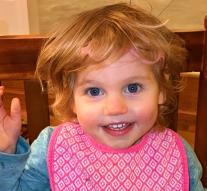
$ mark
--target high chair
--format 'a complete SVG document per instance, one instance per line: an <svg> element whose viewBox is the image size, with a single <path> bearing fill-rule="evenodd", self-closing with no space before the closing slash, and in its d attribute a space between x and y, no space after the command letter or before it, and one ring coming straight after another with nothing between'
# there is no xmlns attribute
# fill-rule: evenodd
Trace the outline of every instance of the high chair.
<svg viewBox="0 0 207 191"><path fill-rule="evenodd" d="M35 69L37 57L42 44L46 37L29 35L27 36L0 36L0 81L5 80L24 80L24 90L27 114L27 136L31 144L42 129L50 124L48 101L48 97L46 92L42 92L38 81L33 76ZM200 73L198 98L195 139L195 151L203 167L203 176L202 181L206 188L207 186L207 116L207 16L205 19L205 31L177 32L186 42L186 46L189 51L189 57L188 62L185 68L187 72L196 71ZM174 115L174 120L170 127L176 131L177 122L176 124L177 115Z"/></svg>

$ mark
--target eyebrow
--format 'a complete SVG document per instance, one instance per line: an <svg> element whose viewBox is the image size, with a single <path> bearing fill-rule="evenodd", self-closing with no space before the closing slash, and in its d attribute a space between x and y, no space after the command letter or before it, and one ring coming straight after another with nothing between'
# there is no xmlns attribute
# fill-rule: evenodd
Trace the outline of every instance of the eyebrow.
<svg viewBox="0 0 207 191"><path fill-rule="evenodd" d="M124 79L123 82L126 81L126 82L131 81L141 80L142 81L150 81L151 79L152 78L148 76L150 75L143 76L145 75L141 76L134 76ZM86 79L84 80L83 80L79 83L77 84L80 86L86 85L89 84L99 84L99 81L98 81L91 79Z"/></svg>
<svg viewBox="0 0 207 191"><path fill-rule="evenodd" d="M96 84L99 82L95 80L93 80L87 79L89 80L85 79L87 80L83 80L79 83L77 83L79 87L80 86L81 86L89 84Z"/></svg>

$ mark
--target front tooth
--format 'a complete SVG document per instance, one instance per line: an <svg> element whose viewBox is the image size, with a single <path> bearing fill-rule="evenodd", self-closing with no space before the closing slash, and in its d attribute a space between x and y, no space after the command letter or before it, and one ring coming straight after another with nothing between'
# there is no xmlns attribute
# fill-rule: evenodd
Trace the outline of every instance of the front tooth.
<svg viewBox="0 0 207 191"><path fill-rule="evenodd" d="M118 124L109 125L110 128L117 129L123 128L127 125L124 123L120 124L122 123Z"/></svg>
<svg viewBox="0 0 207 191"><path fill-rule="evenodd" d="M118 128L120 128L124 126L124 124L118 124Z"/></svg>

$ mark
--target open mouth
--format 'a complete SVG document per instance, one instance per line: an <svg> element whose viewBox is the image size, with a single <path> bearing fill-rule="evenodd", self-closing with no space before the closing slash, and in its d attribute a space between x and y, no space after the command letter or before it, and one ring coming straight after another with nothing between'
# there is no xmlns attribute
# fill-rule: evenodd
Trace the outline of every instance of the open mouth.
<svg viewBox="0 0 207 191"><path fill-rule="evenodd" d="M104 126L102 127L104 127L104 131L105 131L109 134L113 136L119 136L127 134L132 129L134 125L134 123L128 123L122 122L124 123L115 123Z"/></svg>

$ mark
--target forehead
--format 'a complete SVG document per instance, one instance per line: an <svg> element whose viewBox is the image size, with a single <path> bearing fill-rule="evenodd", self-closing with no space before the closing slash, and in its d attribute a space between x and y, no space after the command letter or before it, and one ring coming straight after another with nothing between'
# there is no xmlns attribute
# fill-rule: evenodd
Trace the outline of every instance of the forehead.
<svg viewBox="0 0 207 191"><path fill-rule="evenodd" d="M108 81L108 79L119 80L128 79L132 77L145 77L149 78L154 77L151 64L145 63L148 62L137 55L137 54L132 51L129 51L116 60L113 60L109 59L99 64L91 65L90 65L85 69L83 71L79 72L77 77L79 82L89 78L94 80L97 79L97 80L100 78L105 77L105 81Z"/></svg>
<svg viewBox="0 0 207 191"><path fill-rule="evenodd" d="M90 44L85 47L81 48L81 55L86 56L85 63L88 65L90 65L90 63L93 63L101 65L102 64L110 64L116 61L122 60L125 62L130 62L136 60L137 60L140 62L147 64L152 65L160 60L163 56L161 52L158 55L156 59L152 60L149 58L145 56L147 55L143 56L143 55L139 49L135 49L135 48L131 46L127 48L128 47L118 49L113 51L110 51L110 54L103 56L104 54L102 51L102 57L100 54L96 54L97 52L101 52L100 51L96 49L95 51L92 49Z"/></svg>
<svg viewBox="0 0 207 191"><path fill-rule="evenodd" d="M121 53L123 54L119 54L119 57L115 57L113 56L106 59L102 62L97 63L89 65L84 69L89 71L94 69L95 70L99 69L100 68L115 67L119 62L119 64L124 66L124 65L132 63L136 63L151 66L155 64L155 62L151 61L148 60L139 55L138 51L137 51L133 48L130 49L124 52Z"/></svg>

